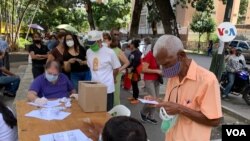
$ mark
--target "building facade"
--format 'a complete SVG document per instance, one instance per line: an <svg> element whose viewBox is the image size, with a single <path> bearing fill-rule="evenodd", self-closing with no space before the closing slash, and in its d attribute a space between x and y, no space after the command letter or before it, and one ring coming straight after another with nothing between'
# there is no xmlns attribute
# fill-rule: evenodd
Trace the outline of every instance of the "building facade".
<svg viewBox="0 0 250 141"><path fill-rule="evenodd" d="M187 8L184 8L180 5L175 6L177 7L173 7L174 10L176 14L176 18L179 29L179 32L182 34L187 34L187 32L189 28L190 23L192 22L192 18L196 11L190 4L187 4ZM227 5L223 4L222 0L214 0L214 5L215 7L214 12L212 15L217 25L218 25L223 22L225 13L226 6ZM146 6L144 6L141 13L140 24L139 30L139 34L152 34L152 30L150 24L149 24L147 19L148 15L148 11ZM228 16L232 17L230 18L230 22L234 24L237 24L238 15L239 11L240 4L240 0L234 0L233 6L232 10L229 11ZM250 24L250 3L248 6L248 10L246 16L245 24ZM160 21L157 25L157 28L158 34L163 34L164 32L163 27L161 22ZM132 11L134 6L134 0L132 0ZM171 3L173 4L177 1L175 0L171 0ZM249 4L250 2L250 0L249 0Z"/></svg>

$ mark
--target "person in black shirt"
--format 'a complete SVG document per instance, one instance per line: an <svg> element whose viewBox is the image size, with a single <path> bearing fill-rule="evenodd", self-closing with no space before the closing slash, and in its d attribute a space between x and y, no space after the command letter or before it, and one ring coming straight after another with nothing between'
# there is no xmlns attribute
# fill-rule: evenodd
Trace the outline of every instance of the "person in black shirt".
<svg viewBox="0 0 250 141"><path fill-rule="evenodd" d="M84 80L86 81L91 80L91 73L89 68L87 65L86 56L86 52L85 48L81 47L79 43L78 42L77 37L69 33L67 33L64 39L65 52L63 57L64 61L64 69L66 72L70 72L70 78L76 90L78 90L78 81Z"/></svg>
<svg viewBox="0 0 250 141"><path fill-rule="evenodd" d="M33 36L33 43L29 48L29 53L32 59L32 69L33 77L35 78L40 75L44 73L44 66L46 63L48 57L48 53L49 51L47 47L48 46L46 46L42 44L41 35L38 33L34 33Z"/></svg>
<svg viewBox="0 0 250 141"><path fill-rule="evenodd" d="M141 58L142 54L138 48L140 43L140 40L133 40L130 45L130 48L132 52L131 53L129 56L130 65L128 67L128 71L132 76L131 81L133 93L133 98L129 98L129 100L131 100L130 104L137 104L140 102L136 99L138 99L139 93L138 82L140 79L140 74L141 73L137 72L137 68L141 63Z"/></svg>

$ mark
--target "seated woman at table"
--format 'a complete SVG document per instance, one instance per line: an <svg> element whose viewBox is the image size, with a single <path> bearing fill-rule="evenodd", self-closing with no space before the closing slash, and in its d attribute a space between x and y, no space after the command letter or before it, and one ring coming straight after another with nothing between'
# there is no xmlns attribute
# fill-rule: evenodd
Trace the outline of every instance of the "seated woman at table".
<svg viewBox="0 0 250 141"><path fill-rule="evenodd" d="M117 116L119 117L114 117L112 118L106 123L102 133L102 141L147 141L147 136L146 131L143 125L137 120L133 118L124 116Z"/></svg>
<svg viewBox="0 0 250 141"><path fill-rule="evenodd" d="M10 109L6 106L4 104L1 100L0 103L0 141L16 141L18 140L17 131L17 120L16 118Z"/></svg>
<svg viewBox="0 0 250 141"><path fill-rule="evenodd" d="M45 73L37 77L32 83L29 89L27 97L29 101L31 101L39 105L41 105L46 104L48 100L46 99L55 99L64 97L68 97L71 95L75 95L74 93L76 92L72 83L68 78L67 76L62 73L60 73L61 68L58 62L54 61L48 61L45 67Z"/></svg>

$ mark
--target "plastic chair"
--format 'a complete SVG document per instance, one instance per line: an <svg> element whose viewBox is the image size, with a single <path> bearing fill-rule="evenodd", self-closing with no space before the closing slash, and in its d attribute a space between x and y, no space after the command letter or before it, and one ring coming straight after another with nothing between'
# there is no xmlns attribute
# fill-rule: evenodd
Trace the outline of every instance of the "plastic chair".
<svg viewBox="0 0 250 141"><path fill-rule="evenodd" d="M118 105L114 107L108 112L112 117L119 116L130 116L131 114L131 112L126 106L122 105Z"/></svg>

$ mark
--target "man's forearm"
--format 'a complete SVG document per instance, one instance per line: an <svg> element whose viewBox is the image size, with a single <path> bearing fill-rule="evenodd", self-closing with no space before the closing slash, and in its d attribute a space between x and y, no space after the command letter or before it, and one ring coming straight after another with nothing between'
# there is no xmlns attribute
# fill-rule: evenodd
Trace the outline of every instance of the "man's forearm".
<svg viewBox="0 0 250 141"><path fill-rule="evenodd" d="M16 75L15 74L11 72L4 68L1 68L1 71L6 74L9 75L14 76L12 75Z"/></svg>
<svg viewBox="0 0 250 141"><path fill-rule="evenodd" d="M185 116L198 123L203 124L209 126L218 126L220 123L220 119L209 119L202 113L189 108L182 105L180 105L180 114L184 115Z"/></svg>

